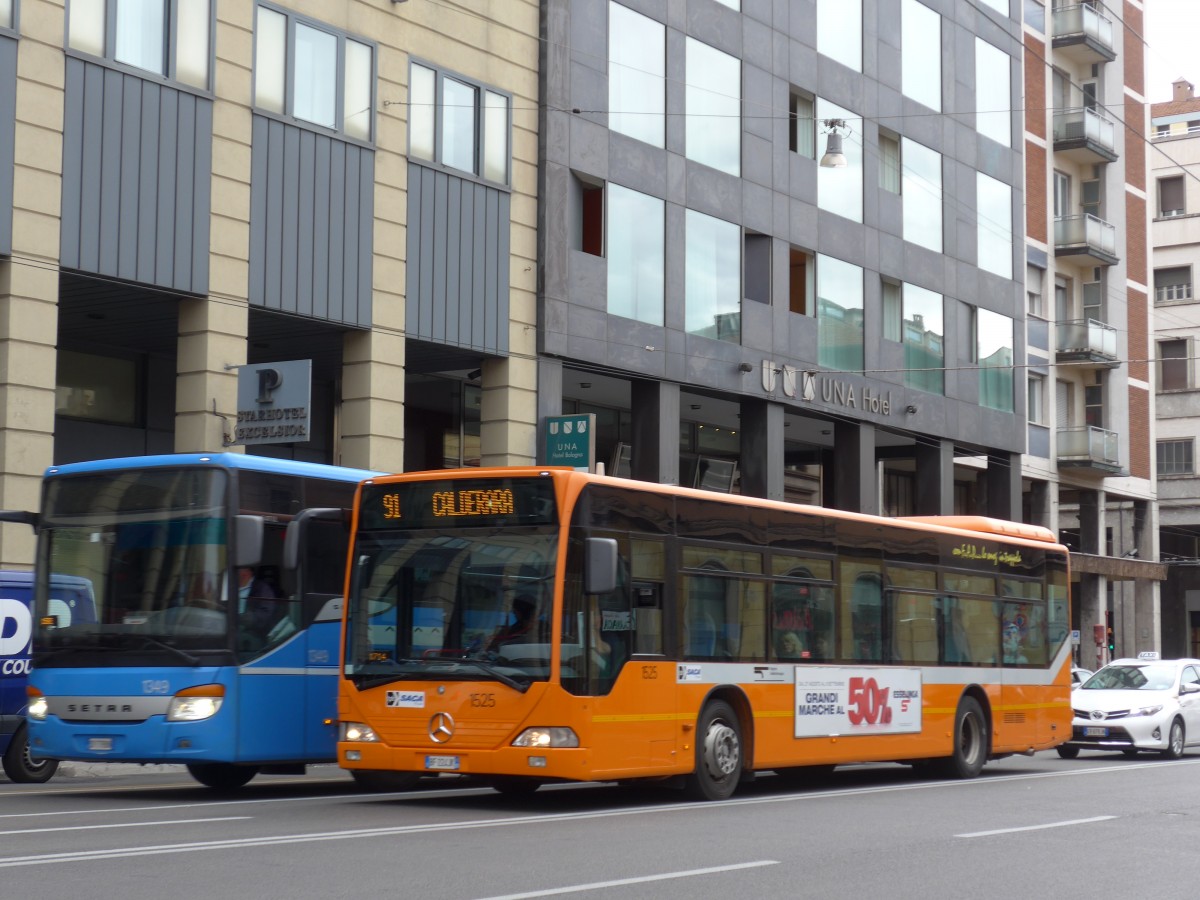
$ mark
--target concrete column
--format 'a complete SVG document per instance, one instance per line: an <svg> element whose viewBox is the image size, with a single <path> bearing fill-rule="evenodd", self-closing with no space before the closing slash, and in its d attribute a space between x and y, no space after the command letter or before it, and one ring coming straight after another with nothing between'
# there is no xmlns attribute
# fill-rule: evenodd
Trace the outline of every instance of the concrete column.
<svg viewBox="0 0 1200 900"><path fill-rule="evenodd" d="M952 442L939 440L935 441L924 440L917 442L915 455L917 491L917 505L916 510L918 515L950 515L954 513L954 446Z"/></svg>
<svg viewBox="0 0 1200 900"><path fill-rule="evenodd" d="M563 362L557 358L543 357L537 361L537 411L536 415L537 431L536 458L539 463L544 463L547 457L544 429L541 425L548 417L562 415L563 379Z"/></svg>
<svg viewBox="0 0 1200 900"><path fill-rule="evenodd" d="M631 385L632 426L631 475L636 479L666 484L679 484L679 438L681 414L679 385L673 383L636 380Z"/></svg>
<svg viewBox="0 0 1200 900"><path fill-rule="evenodd" d="M835 435L833 491L832 506L839 509L874 514L880 513L876 471L875 446L875 427L869 424L848 422L837 422L834 429Z"/></svg>
<svg viewBox="0 0 1200 900"><path fill-rule="evenodd" d="M45 468L53 463L58 303L64 92L64 8L61 1L25 0L15 7L20 22L15 103L12 240L12 258L0 262L0 508L37 511L40 501L40 481ZM0 525L0 568L29 568L34 558L34 534L28 526Z"/></svg>
<svg viewBox="0 0 1200 900"><path fill-rule="evenodd" d="M1021 480L1020 455L1011 453L989 454L986 476L987 492L987 514L994 518L1009 520L1019 520L1021 513Z"/></svg>
<svg viewBox="0 0 1200 900"><path fill-rule="evenodd" d="M784 409L781 405L764 400L744 399L741 401L740 444L741 492L746 495L780 500L784 499Z"/></svg>
<svg viewBox="0 0 1200 900"><path fill-rule="evenodd" d="M1106 501L1104 491L1100 490L1087 491L1081 489L1079 496L1080 551L1087 554L1104 555L1106 547L1104 510Z"/></svg>
<svg viewBox="0 0 1200 900"><path fill-rule="evenodd" d="M1081 642L1080 663L1084 668L1094 669L1110 661L1106 645L1096 646L1094 639L1094 626L1106 626L1106 598L1107 580L1104 576L1082 573L1079 577L1079 590L1075 602L1079 604L1080 614Z"/></svg>
<svg viewBox="0 0 1200 900"><path fill-rule="evenodd" d="M510 357L503 359L487 359L482 363L481 465L488 466L532 465L536 463L536 449L538 426L538 364L534 358Z"/></svg>
<svg viewBox="0 0 1200 900"><path fill-rule="evenodd" d="M396 473L403 470L404 410L405 381L404 377L405 341L401 333L390 331L348 332L343 341L343 370L339 450L335 463Z"/></svg>
<svg viewBox="0 0 1200 900"><path fill-rule="evenodd" d="M177 363L175 433L174 447L177 452L199 452L242 451L241 446L226 446L226 441L231 440L236 423L238 367L246 362L248 308L246 304L188 298L179 300L179 332L177 342Z"/></svg>
<svg viewBox="0 0 1200 900"><path fill-rule="evenodd" d="M1052 506L1050 502L1051 492L1049 484L1045 481L1033 480L1030 487L1030 513L1029 524L1044 526L1057 532L1056 523L1051 525Z"/></svg>

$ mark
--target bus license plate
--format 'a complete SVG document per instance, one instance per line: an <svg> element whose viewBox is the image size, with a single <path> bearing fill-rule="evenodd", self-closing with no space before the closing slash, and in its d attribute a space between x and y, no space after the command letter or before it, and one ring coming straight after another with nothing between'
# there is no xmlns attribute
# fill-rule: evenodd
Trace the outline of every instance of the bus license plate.
<svg viewBox="0 0 1200 900"><path fill-rule="evenodd" d="M93 737L88 739L87 745L89 751L111 751L113 748L113 739L110 737Z"/></svg>
<svg viewBox="0 0 1200 900"><path fill-rule="evenodd" d="M1084 728L1084 735L1087 737L1108 737L1108 729L1104 727L1089 726Z"/></svg>
<svg viewBox="0 0 1200 900"><path fill-rule="evenodd" d="M459 757L455 756L444 756L426 755L425 765L427 770L459 770Z"/></svg>

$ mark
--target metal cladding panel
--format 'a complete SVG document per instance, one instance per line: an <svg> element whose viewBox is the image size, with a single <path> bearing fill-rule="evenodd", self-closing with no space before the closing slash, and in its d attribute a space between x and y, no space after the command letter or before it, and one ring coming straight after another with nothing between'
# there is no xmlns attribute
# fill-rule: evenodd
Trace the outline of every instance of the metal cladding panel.
<svg viewBox="0 0 1200 900"><path fill-rule="evenodd" d="M372 270L374 203L374 150L261 115L253 116L251 179L250 303L255 306L358 327L370 327L372 319Z"/></svg>
<svg viewBox="0 0 1200 900"><path fill-rule="evenodd" d="M17 59L17 41L7 36L0 36L0 256L10 256L12 252L12 229L15 129L15 98Z"/></svg>
<svg viewBox="0 0 1200 900"><path fill-rule="evenodd" d="M64 267L197 294L207 294L211 193L212 100L166 85L75 58L67 58L62 192L61 260ZM0 115L0 123L13 119Z"/></svg>
<svg viewBox="0 0 1200 900"><path fill-rule="evenodd" d="M406 331L409 337L499 355L508 354L510 211L511 199L508 192L445 172L409 162Z"/></svg>

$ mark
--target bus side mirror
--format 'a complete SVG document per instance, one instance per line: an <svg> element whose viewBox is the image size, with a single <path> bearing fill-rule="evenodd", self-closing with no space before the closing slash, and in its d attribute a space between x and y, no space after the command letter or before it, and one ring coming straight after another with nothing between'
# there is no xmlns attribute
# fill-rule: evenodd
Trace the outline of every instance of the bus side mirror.
<svg viewBox="0 0 1200 900"><path fill-rule="evenodd" d="M348 510L340 508L314 508L305 509L295 516L288 524L285 534L282 563L285 570L294 573L300 566L300 549L303 537L309 522L313 520L348 523Z"/></svg>
<svg viewBox="0 0 1200 900"><path fill-rule="evenodd" d="M260 563L262 555L264 528L264 522L262 516L246 515L237 515L234 521L235 532L234 551L234 567L241 567L246 566L255 567Z"/></svg>
<svg viewBox="0 0 1200 900"><path fill-rule="evenodd" d="M31 511L7 510L0 510L0 522L29 525L35 532L39 530L40 524L40 518L39 514Z"/></svg>
<svg viewBox="0 0 1200 900"><path fill-rule="evenodd" d="M610 538L586 538L585 543L584 576L584 590L586 594L607 594L617 589L617 571L618 551L617 540Z"/></svg>

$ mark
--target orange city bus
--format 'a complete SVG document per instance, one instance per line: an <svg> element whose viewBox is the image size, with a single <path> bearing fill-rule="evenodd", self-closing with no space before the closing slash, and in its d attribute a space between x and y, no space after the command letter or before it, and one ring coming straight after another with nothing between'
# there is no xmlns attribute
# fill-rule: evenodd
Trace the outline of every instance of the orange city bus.
<svg viewBox="0 0 1200 900"><path fill-rule="evenodd" d="M1071 736L1068 553L1045 528L974 517L886 518L594 475L557 468L505 468L426 472L373 478L361 484L355 501L339 695L339 763L369 789L399 789L424 774L451 772L481 776L502 792L532 791L545 782L672 779L698 799L726 799L742 778L764 770L800 777L852 762L902 761L963 778L977 776L986 760L1051 748Z"/></svg>

